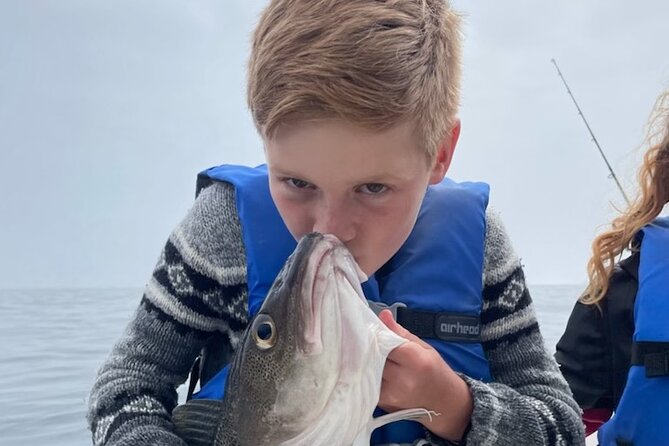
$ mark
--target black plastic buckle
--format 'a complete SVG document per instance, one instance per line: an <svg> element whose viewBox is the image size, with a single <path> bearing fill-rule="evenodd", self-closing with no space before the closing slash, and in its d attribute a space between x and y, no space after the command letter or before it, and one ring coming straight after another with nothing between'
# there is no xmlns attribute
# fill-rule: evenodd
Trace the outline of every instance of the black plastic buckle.
<svg viewBox="0 0 669 446"><path fill-rule="evenodd" d="M644 365L646 372L646 377L660 377L669 375L669 352L665 352L655 353L647 353L644 357Z"/></svg>

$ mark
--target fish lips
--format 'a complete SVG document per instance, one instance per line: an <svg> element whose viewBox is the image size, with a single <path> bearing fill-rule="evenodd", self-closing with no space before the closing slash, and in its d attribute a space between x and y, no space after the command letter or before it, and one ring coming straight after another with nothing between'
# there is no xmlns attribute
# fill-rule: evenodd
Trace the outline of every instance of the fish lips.
<svg viewBox="0 0 669 446"><path fill-rule="evenodd" d="M332 306L338 302L325 302L332 295L331 291L337 280L345 279L355 289L361 300L365 300L361 286L361 282L367 281L367 277L357 264L351 254L341 241L333 235L329 234L312 233L304 237L311 237L310 252L302 267L304 268L300 293L301 298L298 303L298 322L301 328L298 332L302 334L298 339L298 345L302 353L307 356L321 354L323 350L323 311L333 311Z"/></svg>

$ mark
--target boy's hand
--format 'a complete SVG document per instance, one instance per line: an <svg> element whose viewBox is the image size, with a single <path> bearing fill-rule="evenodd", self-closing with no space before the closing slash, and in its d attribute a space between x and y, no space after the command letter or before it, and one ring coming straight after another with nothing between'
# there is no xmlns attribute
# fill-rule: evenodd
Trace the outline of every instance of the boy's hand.
<svg viewBox="0 0 669 446"><path fill-rule="evenodd" d="M433 433L442 438L456 441L461 439L470 420L473 408L473 400L467 384L455 373L434 348L397 323L389 310L383 310L378 317L395 333L410 341L396 348L389 354L384 368L379 407L389 412L411 408L423 408L440 413L430 421L427 417L419 421Z"/></svg>

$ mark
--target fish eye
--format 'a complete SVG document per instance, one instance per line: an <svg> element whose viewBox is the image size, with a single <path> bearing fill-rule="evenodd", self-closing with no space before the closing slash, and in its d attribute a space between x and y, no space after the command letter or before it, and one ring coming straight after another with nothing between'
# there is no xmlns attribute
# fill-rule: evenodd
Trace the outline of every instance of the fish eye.
<svg viewBox="0 0 669 446"><path fill-rule="evenodd" d="M277 336L276 327L272 318L265 314L260 314L255 320L252 329L252 337L257 347L262 350L266 350L271 348L276 344Z"/></svg>

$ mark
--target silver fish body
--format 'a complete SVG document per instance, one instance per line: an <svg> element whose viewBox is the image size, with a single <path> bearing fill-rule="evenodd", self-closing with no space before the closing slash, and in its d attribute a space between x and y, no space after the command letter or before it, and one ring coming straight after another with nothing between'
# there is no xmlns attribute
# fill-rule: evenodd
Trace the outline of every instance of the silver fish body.
<svg viewBox="0 0 669 446"><path fill-rule="evenodd" d="M249 325L232 361L223 400L192 400L174 409L173 418L177 433L192 446L240 446L289 445L294 446L335 445L348 446L366 442L357 435L368 429L379 397L382 373L387 355L395 348L406 341L389 330L367 305L360 284L366 278L346 248L333 236L314 233L302 238L274 282L259 312Z"/></svg>

